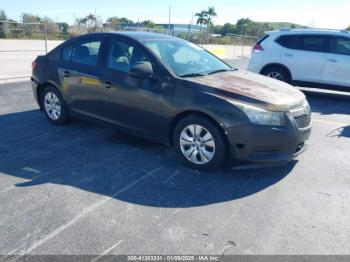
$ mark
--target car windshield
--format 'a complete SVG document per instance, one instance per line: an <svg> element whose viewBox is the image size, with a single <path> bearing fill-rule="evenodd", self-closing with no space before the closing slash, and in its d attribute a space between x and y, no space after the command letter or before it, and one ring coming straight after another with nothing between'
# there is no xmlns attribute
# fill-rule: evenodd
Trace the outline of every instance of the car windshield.
<svg viewBox="0 0 350 262"><path fill-rule="evenodd" d="M148 48L152 50L154 54L174 72L177 76L184 77L191 77L212 74L220 72L233 70L233 69L212 55L208 52L196 45L186 41L178 40L156 40L154 41L145 41L144 43Z"/></svg>

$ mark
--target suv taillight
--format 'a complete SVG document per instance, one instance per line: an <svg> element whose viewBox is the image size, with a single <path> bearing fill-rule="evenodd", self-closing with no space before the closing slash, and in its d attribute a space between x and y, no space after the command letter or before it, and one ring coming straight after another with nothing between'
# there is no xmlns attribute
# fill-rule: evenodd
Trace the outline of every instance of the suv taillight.
<svg viewBox="0 0 350 262"><path fill-rule="evenodd" d="M264 48L259 44L255 44L253 48L253 52L258 53L265 51L264 50Z"/></svg>
<svg viewBox="0 0 350 262"><path fill-rule="evenodd" d="M33 61L32 64L32 70L33 72L37 64L36 61Z"/></svg>

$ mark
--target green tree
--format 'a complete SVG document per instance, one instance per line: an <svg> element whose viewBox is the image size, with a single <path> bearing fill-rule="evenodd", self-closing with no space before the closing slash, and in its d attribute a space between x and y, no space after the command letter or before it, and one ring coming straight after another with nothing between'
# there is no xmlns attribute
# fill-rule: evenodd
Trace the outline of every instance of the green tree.
<svg viewBox="0 0 350 262"><path fill-rule="evenodd" d="M157 25L152 21L150 20L146 20L141 22L141 27L148 28L153 28Z"/></svg>
<svg viewBox="0 0 350 262"><path fill-rule="evenodd" d="M41 18L37 15L32 14L28 13L23 13L21 16L21 21L24 25L23 24L24 32L25 36L30 37L37 37L38 33L42 36L42 29L40 24L43 22Z"/></svg>
<svg viewBox="0 0 350 262"><path fill-rule="evenodd" d="M116 16L112 17L107 18L106 22L104 25L105 28L113 30L116 30L122 27L128 26L129 25L133 25L134 23L133 21L127 18L123 17L120 18Z"/></svg>
<svg viewBox="0 0 350 262"><path fill-rule="evenodd" d="M116 30L118 27L120 23L120 21L118 17L111 17L107 18L105 25L104 23L104 28L108 29L109 30Z"/></svg>
<svg viewBox="0 0 350 262"><path fill-rule="evenodd" d="M59 38L60 28L59 24L53 21L54 20L48 17L46 15L42 20L43 23L46 24L46 29L48 36L50 36L52 38ZM45 25L42 25L41 28L44 33L45 28L44 30Z"/></svg>
<svg viewBox="0 0 350 262"><path fill-rule="evenodd" d="M238 33L236 31L236 25L228 23L225 23L227 24L223 24L225 25L223 26L221 34L224 35L230 34L234 34Z"/></svg>
<svg viewBox="0 0 350 262"><path fill-rule="evenodd" d="M101 24L98 18L94 15L90 13L85 17L78 20L78 24L86 27L87 32L101 32L102 30Z"/></svg>
<svg viewBox="0 0 350 262"><path fill-rule="evenodd" d="M208 31L208 33L210 33L213 26L213 18L216 17L217 17L217 13L215 9L215 7L208 7L208 9L209 10L205 11L207 19Z"/></svg>
<svg viewBox="0 0 350 262"><path fill-rule="evenodd" d="M207 17L207 13L206 11L202 11L200 12L195 14L196 18L197 16L197 20L196 24L201 26L201 30L203 33L203 27L205 24L206 26L208 22Z"/></svg>
<svg viewBox="0 0 350 262"><path fill-rule="evenodd" d="M253 27L253 23L254 23L251 19L247 18L241 18L243 19L239 19L236 24L237 32L237 33L242 35L247 33L248 29L251 29Z"/></svg>
<svg viewBox="0 0 350 262"><path fill-rule="evenodd" d="M151 29L157 30L164 29L164 27L160 25L155 24L153 21L149 20L146 20L140 23L140 25L141 27Z"/></svg>
<svg viewBox="0 0 350 262"><path fill-rule="evenodd" d="M122 25L128 25L133 24L135 23L131 20L127 18L123 17L121 18L119 18L119 23Z"/></svg>
<svg viewBox="0 0 350 262"><path fill-rule="evenodd" d="M346 30L350 31L350 25Z"/></svg>
<svg viewBox="0 0 350 262"><path fill-rule="evenodd" d="M6 38L7 36L7 24L5 23L0 22L0 38ZM7 21L7 19L8 19L6 14L4 10L1 9L0 12L0 21Z"/></svg>
<svg viewBox="0 0 350 262"><path fill-rule="evenodd" d="M69 25L67 23L63 22L62 23L58 23L59 29L60 27L60 32L65 35L68 35L69 31Z"/></svg>
<svg viewBox="0 0 350 262"><path fill-rule="evenodd" d="M8 18L7 17L6 12L2 9L0 9L0 21L7 21Z"/></svg>

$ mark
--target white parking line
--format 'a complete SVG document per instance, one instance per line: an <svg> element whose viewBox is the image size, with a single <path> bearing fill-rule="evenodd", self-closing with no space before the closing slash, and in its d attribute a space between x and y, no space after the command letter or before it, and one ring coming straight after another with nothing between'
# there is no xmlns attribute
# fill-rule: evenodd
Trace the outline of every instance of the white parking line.
<svg viewBox="0 0 350 262"><path fill-rule="evenodd" d="M30 247L28 249L24 250L24 255L29 253L46 242L54 237L75 223L86 215L90 213L105 204L119 195L127 191L136 185L149 177L150 177L164 167L159 167L147 173L143 176L134 181L116 192L109 197L106 197L99 201L98 201L85 209L78 215L70 221L67 223L60 226L55 230L36 242ZM140 169L139 171L136 172L140 172ZM144 170L141 171L145 172Z"/></svg>
<svg viewBox="0 0 350 262"><path fill-rule="evenodd" d="M119 241L115 244L103 252L103 253L92 260L91 261L91 262L95 262L99 260L109 253L111 251L121 244L122 243L125 241L121 240Z"/></svg>

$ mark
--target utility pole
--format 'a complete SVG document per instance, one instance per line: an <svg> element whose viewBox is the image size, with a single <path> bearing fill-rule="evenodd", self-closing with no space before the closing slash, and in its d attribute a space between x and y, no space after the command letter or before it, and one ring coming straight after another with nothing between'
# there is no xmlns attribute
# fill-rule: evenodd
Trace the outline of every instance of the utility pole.
<svg viewBox="0 0 350 262"><path fill-rule="evenodd" d="M194 23L194 12L192 12L191 16L191 20L189 28L190 30L190 34L192 30L192 26Z"/></svg>
<svg viewBox="0 0 350 262"><path fill-rule="evenodd" d="M45 49L46 55L48 53L47 38L47 21L45 21L44 26L44 37L45 45Z"/></svg>
<svg viewBox="0 0 350 262"><path fill-rule="evenodd" d="M171 30L171 5L169 5L169 22L168 26L169 30L169 35L172 35Z"/></svg>

